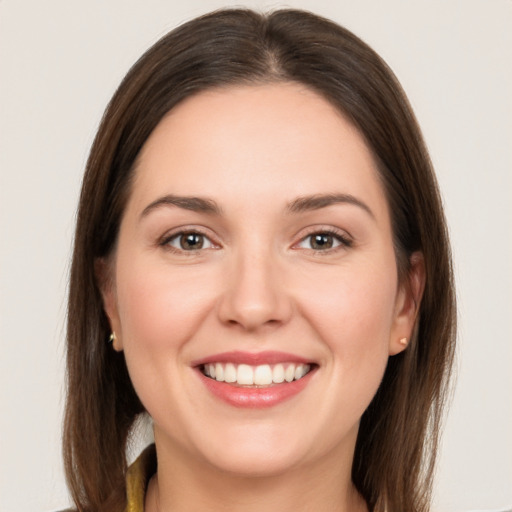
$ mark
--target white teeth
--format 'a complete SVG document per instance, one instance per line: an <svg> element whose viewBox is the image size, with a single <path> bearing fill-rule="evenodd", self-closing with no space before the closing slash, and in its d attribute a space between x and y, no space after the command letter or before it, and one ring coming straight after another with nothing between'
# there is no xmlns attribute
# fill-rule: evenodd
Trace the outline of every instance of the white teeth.
<svg viewBox="0 0 512 512"><path fill-rule="evenodd" d="M285 374L283 365L282 364L278 364L274 366L272 373L272 381L275 383L280 383L284 382L285 378Z"/></svg>
<svg viewBox="0 0 512 512"><path fill-rule="evenodd" d="M237 371L237 383L243 385L254 385L254 372L251 366L243 364L239 364Z"/></svg>
<svg viewBox="0 0 512 512"><path fill-rule="evenodd" d="M256 366L252 366L245 364L236 365L232 363L209 363L204 365L203 370L204 374L220 382L235 383L239 385L252 386L268 386L285 382L291 382L302 378L310 371L311 367L307 364L296 364L290 363L270 365L266 364Z"/></svg>
<svg viewBox="0 0 512 512"><path fill-rule="evenodd" d="M286 382L291 382L294 380L295 374L295 367L294 365L290 365L286 368L285 373L285 378Z"/></svg>
<svg viewBox="0 0 512 512"><path fill-rule="evenodd" d="M300 379L303 375L304 365L298 365L295 370L294 376L295 380L296 380Z"/></svg>
<svg viewBox="0 0 512 512"><path fill-rule="evenodd" d="M257 366L254 372L254 384L259 385L269 385L273 382L272 370L269 365L261 365Z"/></svg>
<svg viewBox="0 0 512 512"><path fill-rule="evenodd" d="M224 373L224 368L221 363L216 363L215 366L215 378L216 380L221 382L225 380Z"/></svg>
<svg viewBox="0 0 512 512"><path fill-rule="evenodd" d="M224 376L225 382L232 383L236 382L237 378L237 371L235 365L231 363L227 363L225 367L224 374Z"/></svg>

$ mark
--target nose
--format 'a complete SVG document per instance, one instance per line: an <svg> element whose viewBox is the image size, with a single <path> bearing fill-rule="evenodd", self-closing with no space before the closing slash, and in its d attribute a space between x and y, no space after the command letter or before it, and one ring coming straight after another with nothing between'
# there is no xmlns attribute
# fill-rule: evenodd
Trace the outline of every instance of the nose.
<svg viewBox="0 0 512 512"><path fill-rule="evenodd" d="M283 275L279 268L275 258L267 251L260 251L250 254L241 254L234 258L227 273L218 310L219 318L222 323L242 328L247 331L256 331L263 328L274 327L287 323L291 316L293 310L291 298L287 292L283 279Z"/></svg>

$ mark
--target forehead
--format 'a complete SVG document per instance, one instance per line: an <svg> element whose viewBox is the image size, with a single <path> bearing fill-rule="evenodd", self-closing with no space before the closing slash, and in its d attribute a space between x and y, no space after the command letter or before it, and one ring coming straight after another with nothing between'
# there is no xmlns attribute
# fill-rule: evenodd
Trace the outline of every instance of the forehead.
<svg viewBox="0 0 512 512"><path fill-rule="evenodd" d="M308 194L340 192L361 196L375 204L383 201L383 194L372 154L360 133L336 108L321 96L304 86L292 83L251 86L235 86L203 92L185 100L168 113L155 129L142 149L135 168L134 199L143 197L146 201L163 192L184 195L206 195L229 199L241 195L254 199L281 196L285 199Z"/></svg>

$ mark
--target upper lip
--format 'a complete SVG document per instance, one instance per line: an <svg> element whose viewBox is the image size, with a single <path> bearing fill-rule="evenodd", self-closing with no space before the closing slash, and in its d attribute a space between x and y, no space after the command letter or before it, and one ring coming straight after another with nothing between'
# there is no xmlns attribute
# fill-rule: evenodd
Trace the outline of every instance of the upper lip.
<svg viewBox="0 0 512 512"><path fill-rule="evenodd" d="M193 361L190 365L195 367L211 363L222 363L245 364L255 366L266 364L293 363L301 364L311 364L312 361L300 356L294 354L277 351L247 352L242 351L229 351L215 354Z"/></svg>

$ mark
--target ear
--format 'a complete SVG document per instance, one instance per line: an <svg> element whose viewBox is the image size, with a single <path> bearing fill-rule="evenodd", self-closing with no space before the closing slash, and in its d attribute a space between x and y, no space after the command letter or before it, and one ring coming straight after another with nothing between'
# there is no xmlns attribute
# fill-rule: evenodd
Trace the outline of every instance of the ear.
<svg viewBox="0 0 512 512"><path fill-rule="evenodd" d="M95 262L95 272L96 278L102 297L104 310L109 320L111 330L114 335L112 341L113 349L119 352L123 350L121 325L118 310L114 276L114 269L111 262L104 258L98 258Z"/></svg>
<svg viewBox="0 0 512 512"><path fill-rule="evenodd" d="M421 302L425 284L425 267L423 254L420 252L416 252L411 255L409 264L410 266L408 274L403 283L400 284L396 297L393 324L390 335L389 346L389 355L394 355L404 351L412 337Z"/></svg>

